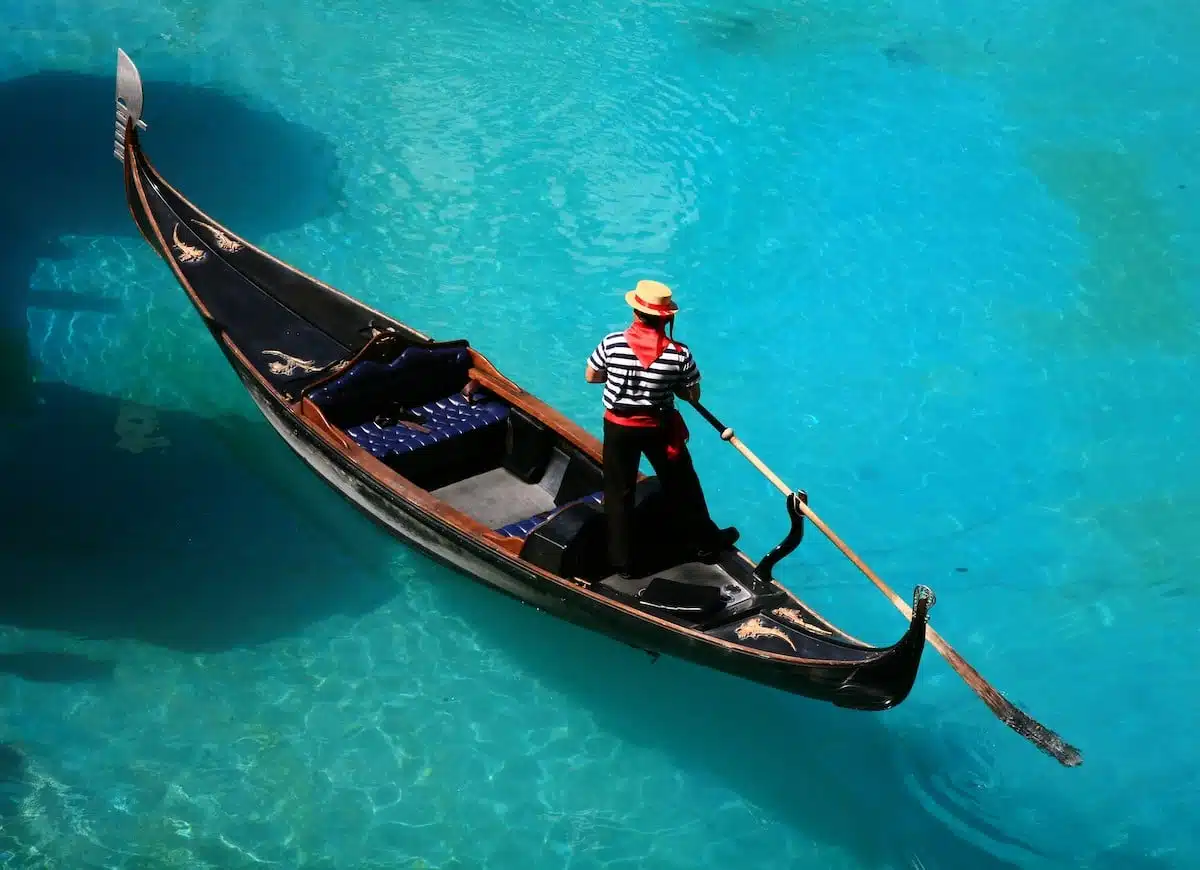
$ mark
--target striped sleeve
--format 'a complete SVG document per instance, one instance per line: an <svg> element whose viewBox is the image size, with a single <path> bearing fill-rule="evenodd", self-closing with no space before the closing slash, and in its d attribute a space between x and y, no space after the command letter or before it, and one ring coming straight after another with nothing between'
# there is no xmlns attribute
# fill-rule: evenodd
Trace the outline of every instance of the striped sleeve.
<svg viewBox="0 0 1200 870"><path fill-rule="evenodd" d="M680 375L680 384L682 389L690 389L696 386L700 380L700 373L690 350L685 350L684 355L684 359L681 364Z"/></svg>
<svg viewBox="0 0 1200 870"><path fill-rule="evenodd" d="M607 357L604 340L602 340L591 353L587 361L592 368L597 371L604 371L607 367Z"/></svg>

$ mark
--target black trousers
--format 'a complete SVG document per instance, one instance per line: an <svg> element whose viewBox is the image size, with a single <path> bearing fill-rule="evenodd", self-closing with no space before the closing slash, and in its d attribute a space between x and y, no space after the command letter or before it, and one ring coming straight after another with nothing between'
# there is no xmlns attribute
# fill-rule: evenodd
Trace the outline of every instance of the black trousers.
<svg viewBox="0 0 1200 870"><path fill-rule="evenodd" d="M658 476L664 495L672 504L680 527L687 530L697 549L704 549L719 532L709 513L700 482L686 445L674 460L667 457L668 431L665 426L651 427L622 426L605 419L603 433L604 508L608 529L608 555L614 573L633 569L634 530L631 523L640 457L644 454ZM662 535L662 529L647 529L644 533L652 539Z"/></svg>

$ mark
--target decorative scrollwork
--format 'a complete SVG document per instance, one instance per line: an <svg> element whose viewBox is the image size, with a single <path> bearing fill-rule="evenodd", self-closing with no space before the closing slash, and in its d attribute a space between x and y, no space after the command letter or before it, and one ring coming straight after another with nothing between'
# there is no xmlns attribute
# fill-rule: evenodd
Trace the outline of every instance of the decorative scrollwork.
<svg viewBox="0 0 1200 870"><path fill-rule="evenodd" d="M735 630L735 634L739 639L744 640L762 637L772 637L784 641L795 651L795 645L783 630L777 627L767 625L757 616L739 625Z"/></svg>
<svg viewBox="0 0 1200 870"><path fill-rule="evenodd" d="M179 224L175 224L172 234L173 245L177 253L177 258L180 263L189 264L195 264L203 261L207 255L203 249L188 244L179 238Z"/></svg>
<svg viewBox="0 0 1200 870"><path fill-rule="evenodd" d="M262 355L277 357L267 364L271 373L287 377L299 372L309 374L327 371L337 371L347 366L348 360L337 360L324 365L318 365L312 360L305 360L275 349L262 350Z"/></svg>
<svg viewBox="0 0 1200 870"><path fill-rule="evenodd" d="M224 251L232 253L241 250L243 246L242 243L234 239L217 227L202 221L194 219L192 222L204 228L210 232L218 246Z"/></svg>
<svg viewBox="0 0 1200 870"><path fill-rule="evenodd" d="M792 608L776 608L771 611L773 616L783 619L805 630L820 634L831 635L832 632L820 626L814 624L805 619L803 614L799 610Z"/></svg>

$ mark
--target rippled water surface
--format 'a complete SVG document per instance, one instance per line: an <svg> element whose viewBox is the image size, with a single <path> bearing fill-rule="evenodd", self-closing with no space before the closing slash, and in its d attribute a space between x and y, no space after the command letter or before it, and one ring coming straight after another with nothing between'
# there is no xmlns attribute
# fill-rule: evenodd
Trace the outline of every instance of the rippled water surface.
<svg viewBox="0 0 1200 870"><path fill-rule="evenodd" d="M4 485L0 560L0 868L437 868L983 870L1017 867L1152 870L1199 867L1195 738L1200 494L1198 363L1200 14L1184 3L856 4L493 0L269 3L0 0L0 471ZM510 376L598 433L598 395L581 382L582 362L602 333L625 321L620 294L641 276L670 281L684 306L677 330L699 357L707 402L901 595L923 582L938 592L933 625L994 684L1085 752L1082 768L1062 769L998 722L931 648L911 699L886 715L845 712L632 650L520 607L392 542L312 478L260 418L163 265L135 235L110 147L116 46L132 54L146 80L146 148L160 169L204 208L277 255L441 338L467 336ZM779 575L849 631L879 644L899 637L904 619L814 530ZM697 419L692 446L718 520L738 524L749 552L765 552L785 530L776 491Z"/></svg>

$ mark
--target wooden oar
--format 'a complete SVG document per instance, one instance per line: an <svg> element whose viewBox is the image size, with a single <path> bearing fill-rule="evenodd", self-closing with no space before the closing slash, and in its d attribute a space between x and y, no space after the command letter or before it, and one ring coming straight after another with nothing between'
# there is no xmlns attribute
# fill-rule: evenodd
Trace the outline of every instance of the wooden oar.
<svg viewBox="0 0 1200 870"><path fill-rule="evenodd" d="M1066 766L1073 767L1082 764L1082 756L1077 748L1066 743L1058 734L1039 723L1001 695L932 628L926 625L926 637L951 666L1005 724ZM872 581L911 622L913 610L890 588L822 521L802 499L795 499L796 504L805 515L866 577ZM734 430L724 425L698 401L692 401L692 405L720 434L722 440L729 442L783 494L790 495L794 492L736 437Z"/></svg>

